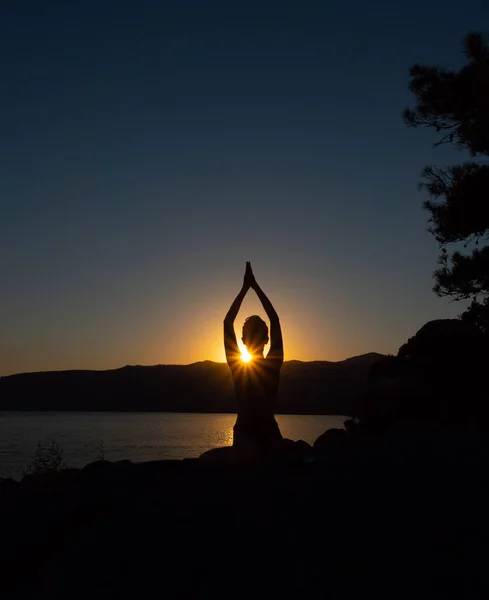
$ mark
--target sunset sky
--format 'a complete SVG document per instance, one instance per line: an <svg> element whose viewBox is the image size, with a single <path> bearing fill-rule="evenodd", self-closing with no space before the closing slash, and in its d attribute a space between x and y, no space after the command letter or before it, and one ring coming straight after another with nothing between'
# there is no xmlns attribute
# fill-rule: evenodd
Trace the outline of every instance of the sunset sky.
<svg viewBox="0 0 489 600"><path fill-rule="evenodd" d="M26 371L77 368L105 369L131 364L186 363L207 359L223 361L222 320L241 285L246 259L251 261L257 279L276 307L283 327L286 359L336 360L371 351L394 352L429 319L456 316L464 307L436 297L431 290L438 249L426 229L427 214L420 207L425 196L416 189L423 165L462 159L445 149L433 149L431 133L405 127L400 112L410 103L408 69L415 62L457 67L462 63L461 39L468 31L481 29L489 23L489 2L450 3L414 0L407 8L392 2L260 1L65 1L9 2L0 12L0 167L0 375ZM265 314L251 294L238 317L238 326L249 313Z"/></svg>

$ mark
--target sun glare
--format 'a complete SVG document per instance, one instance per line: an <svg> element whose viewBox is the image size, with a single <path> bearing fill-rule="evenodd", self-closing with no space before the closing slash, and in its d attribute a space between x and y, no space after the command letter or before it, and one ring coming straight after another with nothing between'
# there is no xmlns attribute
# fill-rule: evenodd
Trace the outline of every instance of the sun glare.
<svg viewBox="0 0 489 600"><path fill-rule="evenodd" d="M244 351L243 349L241 356L241 360L246 363L247 363L251 360L251 356L246 349Z"/></svg>

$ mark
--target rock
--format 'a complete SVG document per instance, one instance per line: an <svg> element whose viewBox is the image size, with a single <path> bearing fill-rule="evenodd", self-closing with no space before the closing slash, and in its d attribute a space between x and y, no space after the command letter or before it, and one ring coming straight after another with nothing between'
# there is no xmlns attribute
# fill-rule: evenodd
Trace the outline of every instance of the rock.
<svg viewBox="0 0 489 600"><path fill-rule="evenodd" d="M304 440L300 439L295 442L295 443L297 450L304 454L308 453L312 451L312 446Z"/></svg>
<svg viewBox="0 0 489 600"><path fill-rule="evenodd" d="M11 478L0 478L0 489L2 494L7 493L11 490L18 489L21 483Z"/></svg>
<svg viewBox="0 0 489 600"><path fill-rule="evenodd" d="M349 443L343 430L327 430L314 445L334 449L329 458L297 466L310 446L302 441L283 440L284 461L271 459L251 468L221 467L221 461L232 455L233 448L219 448L194 461L170 461L94 464L69 480L46 477L46 485L0 481L0 506L3 515L2 528L0 598L65 598L85 600L91 596L123 599L149 596L160 588L168 598L208 598L219 589L232 590L235 598L248 598L259 590L265 596L288 599L324 597L326 572L334 575L326 581L330 597L345 597L345 580L349 597L389 598L396 589L398 598L412 598L421 590L432 592L430 597L484 598L488 528L486 516L489 462L485 437L432 426L428 427L399 423L381 436L363 436ZM4 488L14 490L12 503L2 492ZM206 464L208 457L220 457L218 462Z"/></svg>
<svg viewBox="0 0 489 600"><path fill-rule="evenodd" d="M226 447L219 447L213 448L201 454L198 458L199 463L226 464L231 464L235 462L238 458L235 450L231 445Z"/></svg>
<svg viewBox="0 0 489 600"><path fill-rule="evenodd" d="M357 400L354 412L360 420L365 431L379 432L399 420L432 421L446 423L471 423L484 428L489 418L488 405L480 391L485 388L487 360L489 356L488 337L474 326L458 319L441 319L428 322L400 347L397 356L384 358L371 367L369 378L373 385Z"/></svg>
<svg viewBox="0 0 489 600"><path fill-rule="evenodd" d="M11 506L14 505L18 497L23 491L20 482L14 480L10 478L0 478L0 513L3 513L7 506Z"/></svg>
<svg viewBox="0 0 489 600"><path fill-rule="evenodd" d="M302 464L309 454L312 454L312 448L308 443L303 440L294 441L284 437L280 448L276 454L279 460L293 464L295 463Z"/></svg>
<svg viewBox="0 0 489 600"><path fill-rule="evenodd" d="M313 449L315 453L325 453L344 444L348 439L348 433L343 429L333 428L326 431L316 439L313 445Z"/></svg>
<svg viewBox="0 0 489 600"><path fill-rule="evenodd" d="M256 452L251 448L247 449L241 448L239 450L233 446L215 448L205 452L198 458L199 463L207 463L227 465L257 465L276 462L283 463L302 463L307 455L312 453L312 448L308 443L303 440L296 441L285 438L272 448L269 455L263 456Z"/></svg>

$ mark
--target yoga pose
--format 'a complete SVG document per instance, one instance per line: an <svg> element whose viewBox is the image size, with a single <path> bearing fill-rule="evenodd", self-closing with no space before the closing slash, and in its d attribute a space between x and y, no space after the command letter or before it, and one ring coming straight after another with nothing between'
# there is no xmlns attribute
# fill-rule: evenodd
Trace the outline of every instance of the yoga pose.
<svg viewBox="0 0 489 600"><path fill-rule="evenodd" d="M283 362L283 343L279 318L271 303L256 281L249 262L247 262L243 285L224 319L224 342L227 362L232 374L237 404L237 419L234 429L233 445L236 449L263 455L268 453L281 442L282 436L274 416L274 411L279 385L280 370ZM254 315L246 318L242 332L242 340L251 358L245 362L239 350L234 329L234 322L245 295L250 288L255 291L270 321L270 331L271 343L269 353L264 357L264 348L269 340L267 324L258 316Z"/></svg>

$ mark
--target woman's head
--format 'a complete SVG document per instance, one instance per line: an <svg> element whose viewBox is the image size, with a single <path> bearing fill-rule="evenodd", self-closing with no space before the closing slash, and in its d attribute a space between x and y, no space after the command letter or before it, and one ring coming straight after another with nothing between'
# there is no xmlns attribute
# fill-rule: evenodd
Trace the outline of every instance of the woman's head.
<svg viewBox="0 0 489 600"><path fill-rule="evenodd" d="M268 333L268 326L257 314L247 317L244 323L242 333L242 340L250 354L263 353L264 346L268 343L269 338Z"/></svg>

